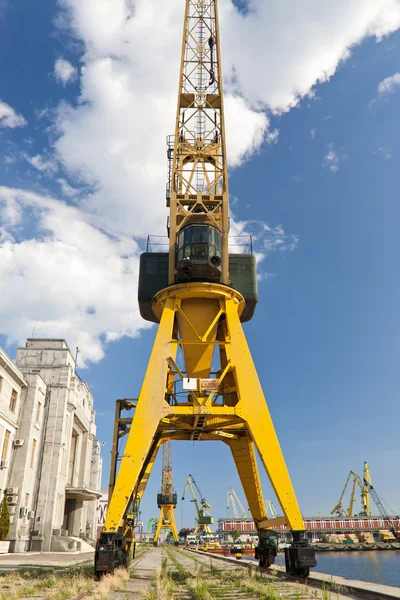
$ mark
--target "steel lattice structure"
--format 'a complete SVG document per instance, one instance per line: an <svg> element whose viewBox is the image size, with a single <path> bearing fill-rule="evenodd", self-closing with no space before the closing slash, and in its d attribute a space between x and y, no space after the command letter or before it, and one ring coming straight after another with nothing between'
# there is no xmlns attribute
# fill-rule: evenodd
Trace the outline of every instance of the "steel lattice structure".
<svg viewBox="0 0 400 600"><path fill-rule="evenodd" d="M170 206L170 243L169 284L174 282L176 236L182 228L194 218L196 222L210 223L219 229L223 237L222 260L222 283L229 283L228 264L228 185L225 136L221 61L219 47L218 13L215 0L188 0L186 4L176 123L174 138L168 138L168 155L170 159L169 180L167 187L167 206Z"/></svg>

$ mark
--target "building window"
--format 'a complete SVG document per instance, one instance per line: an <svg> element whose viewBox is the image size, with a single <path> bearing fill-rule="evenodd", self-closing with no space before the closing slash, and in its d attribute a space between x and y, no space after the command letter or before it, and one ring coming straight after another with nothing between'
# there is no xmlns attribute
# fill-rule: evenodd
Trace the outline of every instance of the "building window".
<svg viewBox="0 0 400 600"><path fill-rule="evenodd" d="M37 405L35 421L36 424L39 424L40 420L41 404L42 403L38 402Z"/></svg>
<svg viewBox="0 0 400 600"><path fill-rule="evenodd" d="M10 400L9 409L11 412L15 412L16 408L17 400L17 391L14 389L12 389L11 397Z"/></svg>
<svg viewBox="0 0 400 600"><path fill-rule="evenodd" d="M25 495L25 507L28 508L29 508L29 501L30 495L31 494L27 493Z"/></svg>
<svg viewBox="0 0 400 600"><path fill-rule="evenodd" d="M0 392L1 392L3 380L3 378L4 377L0 376Z"/></svg>
<svg viewBox="0 0 400 600"><path fill-rule="evenodd" d="M5 430L5 432L2 450L1 459L1 460L5 460L7 459L8 449L10 437L10 432L9 430Z"/></svg>
<svg viewBox="0 0 400 600"><path fill-rule="evenodd" d="M35 455L35 452L37 440L35 439L33 439L32 442L32 446L30 462L30 468L33 468L34 459Z"/></svg>

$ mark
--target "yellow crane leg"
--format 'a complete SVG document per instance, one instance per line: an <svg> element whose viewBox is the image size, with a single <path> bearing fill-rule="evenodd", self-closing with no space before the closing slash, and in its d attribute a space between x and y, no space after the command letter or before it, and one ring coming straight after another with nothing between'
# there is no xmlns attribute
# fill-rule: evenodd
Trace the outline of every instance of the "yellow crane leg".
<svg viewBox="0 0 400 600"><path fill-rule="evenodd" d="M123 525L122 521L132 494L137 491L137 487L140 482L140 475L144 468L143 476L150 459L151 464L152 445L157 436L157 429L162 418L167 413L169 408L164 399L167 384L168 366L167 359L176 355L176 344L170 344L174 322L174 298L166 301L161 321L157 333L140 394L121 462L113 493L109 503L104 528L105 532L116 532Z"/></svg>
<svg viewBox="0 0 400 600"><path fill-rule="evenodd" d="M175 543L178 543L179 538L177 530L174 512L174 505L169 504L167 505L163 505L160 510L160 516L158 522L156 531L154 537L154 544L158 544L159 537L161 530L169 530L172 534Z"/></svg>
<svg viewBox="0 0 400 600"><path fill-rule="evenodd" d="M247 424L248 431L256 446L273 488L291 529L300 531L305 529L303 520L280 446L248 346L238 314L233 303L226 302L226 318L228 331L231 341L226 347L227 358L235 367L236 383L240 400L241 416ZM249 459L246 467L242 466L245 479L251 479L254 468Z"/></svg>
<svg viewBox="0 0 400 600"><path fill-rule="evenodd" d="M266 514L261 486L254 448L254 443L247 434L239 439L231 439L226 441L230 448L246 497L251 514L255 522L260 522L266 519Z"/></svg>

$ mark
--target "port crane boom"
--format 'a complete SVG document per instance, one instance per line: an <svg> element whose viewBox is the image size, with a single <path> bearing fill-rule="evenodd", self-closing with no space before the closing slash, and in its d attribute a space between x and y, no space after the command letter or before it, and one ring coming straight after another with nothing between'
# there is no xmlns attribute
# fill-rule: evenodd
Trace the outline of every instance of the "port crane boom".
<svg viewBox="0 0 400 600"><path fill-rule="evenodd" d="M247 518L247 513L243 506L234 489L231 487L227 494L227 510L231 507L235 519L242 518Z"/></svg>
<svg viewBox="0 0 400 600"><path fill-rule="evenodd" d="M212 533L210 526L214 521L213 517L209 513L209 511L212 507L206 500L202 494L193 477L190 473L186 481L182 497L184 501L188 487L189 488L196 511L196 527L193 534L199 534L203 533L210 534ZM196 490L200 499L200 508L199 506L194 489Z"/></svg>
<svg viewBox="0 0 400 600"><path fill-rule="evenodd" d="M316 563L314 551L305 538L305 526L244 332L242 324L253 317L258 298L255 256L251 253L234 254L228 252L229 206L221 47L217 0L185 0L185 7L175 129L174 135L167 139L168 180L167 189L169 252L144 252L140 258L138 301L142 317L159 325L109 504L104 527L97 545L94 568L97 574L112 570L116 564L130 559L134 545L134 520L159 447L169 440L220 441L230 448L259 537L256 554L262 568L274 563L277 551L277 534L274 527L287 523L292 533L293 543L285 551L286 569L295 576L305 576ZM269 519L266 514L256 456L257 450L283 512L283 517Z"/></svg>

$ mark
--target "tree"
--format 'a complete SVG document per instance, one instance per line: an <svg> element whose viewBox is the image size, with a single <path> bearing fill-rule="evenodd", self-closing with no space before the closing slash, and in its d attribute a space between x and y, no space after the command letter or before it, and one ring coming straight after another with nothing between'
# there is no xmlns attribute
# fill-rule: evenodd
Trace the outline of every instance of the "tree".
<svg viewBox="0 0 400 600"><path fill-rule="evenodd" d="M233 530L229 532L231 533L230 534L233 539L234 544L239 538L240 538L241 534L238 530Z"/></svg>
<svg viewBox="0 0 400 600"><path fill-rule="evenodd" d="M5 494L2 501L0 504L0 541L4 541L9 533L10 525L10 517L7 500Z"/></svg>

